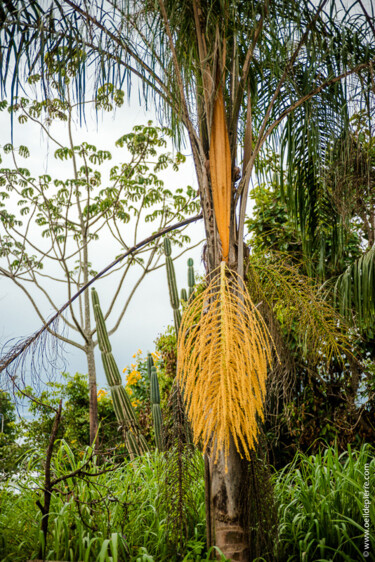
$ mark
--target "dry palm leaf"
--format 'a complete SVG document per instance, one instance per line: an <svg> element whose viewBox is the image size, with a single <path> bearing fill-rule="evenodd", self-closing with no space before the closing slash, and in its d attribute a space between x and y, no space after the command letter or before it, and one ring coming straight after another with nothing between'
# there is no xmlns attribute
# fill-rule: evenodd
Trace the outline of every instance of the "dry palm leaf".
<svg viewBox="0 0 375 562"><path fill-rule="evenodd" d="M191 422L195 442L202 440L204 451L210 442L216 462L219 450L224 450L224 456L227 457L231 434L238 451L249 459L251 450L256 442L258 418L263 419L263 405L266 389L267 368L271 361L272 340L262 317L251 300L247 290L242 288L237 274L230 271L223 261L219 272L205 290L193 300L184 313L179 333L178 348L178 364L177 375L183 386L188 416Z"/></svg>
<svg viewBox="0 0 375 562"><path fill-rule="evenodd" d="M230 214L231 198L231 158L228 131L227 128L223 93L221 87L219 87L213 110L213 116L209 154L211 180L213 203L218 231L220 236L222 247L223 259L228 262L229 244Z"/></svg>

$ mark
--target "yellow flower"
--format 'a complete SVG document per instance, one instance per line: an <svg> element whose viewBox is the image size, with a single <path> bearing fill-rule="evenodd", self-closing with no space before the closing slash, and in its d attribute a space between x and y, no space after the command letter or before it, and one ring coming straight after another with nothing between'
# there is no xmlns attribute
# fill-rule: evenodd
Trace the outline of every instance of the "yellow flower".
<svg viewBox="0 0 375 562"><path fill-rule="evenodd" d="M141 377L140 372L135 370L134 370L128 375L127 380L127 385L131 386L135 384Z"/></svg>
<svg viewBox="0 0 375 562"><path fill-rule="evenodd" d="M128 366L126 366L123 370L122 372L124 373L128 370Z"/></svg>
<svg viewBox="0 0 375 562"><path fill-rule="evenodd" d="M104 390L105 389L100 389L97 394L97 397L98 401L99 401L109 393Z"/></svg>

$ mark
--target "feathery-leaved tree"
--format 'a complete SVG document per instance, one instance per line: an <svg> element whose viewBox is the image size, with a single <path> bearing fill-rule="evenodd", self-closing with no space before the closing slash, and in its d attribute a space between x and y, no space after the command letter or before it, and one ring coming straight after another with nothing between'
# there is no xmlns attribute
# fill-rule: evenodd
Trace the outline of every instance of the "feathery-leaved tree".
<svg viewBox="0 0 375 562"><path fill-rule="evenodd" d="M65 180L42 172L35 178L21 160L31 156L27 147L6 143L0 153L3 162L0 172L0 277L15 285L26 298L41 321L46 322L47 310L58 311L59 305L56 295L62 287L68 299L94 276L98 264L97 252L110 240L115 254L120 253L139 241L139 232L145 221L160 229L196 210L195 193L193 189L170 191L157 174L168 166L177 167L185 158L181 155L172 156L164 151L170 131L149 125L135 127L132 133L123 135L116 143L117 147L127 150L128 161L111 166L108 180L102 172L102 167L112 159L111 151L98 149L89 142L75 143L74 116L75 107L68 86L73 70L65 76L65 99L59 98L61 88L57 81L49 80L50 96L42 101L19 97L9 109L11 114L24 128L31 122L44 131L54 149L55 159L67 162ZM69 310L69 316L62 318L65 329L62 333L50 328L51 334L84 354L87 362L90 397L90 440L94 441L98 428L96 370L94 350L98 343L87 290ZM114 334L121 324L133 296L147 274L157 267L161 256L160 243L156 242L153 246L139 251L113 271L117 276L104 316L111 322L110 334ZM111 109L108 93L112 90L110 84L100 90L96 104ZM57 122L66 124L66 137L56 135L53 126ZM181 231L174 234L174 241L181 245L189 239ZM24 370L18 369L19 385L25 377ZM123 97L121 90L116 92L116 101L121 104ZM33 385L42 373L36 371ZM136 270L137 274L129 284L129 279ZM32 83L38 82L38 76L33 76Z"/></svg>
<svg viewBox="0 0 375 562"><path fill-rule="evenodd" d="M76 81L78 98L84 98L85 74L91 64L99 84L108 80L130 83L135 75L139 78L140 92L146 102L155 102L162 119L168 120L178 143L185 132L189 140L195 166L206 233L205 260L211 291L202 302L201 316L216 309L216 332L211 331L205 346L212 347L205 373L213 366L206 386L223 385L217 399L226 398L214 408L217 415L228 407L233 414L240 403L228 403L227 389L240 383L246 390L251 406L246 424L256 432L256 411L251 380L266 376L266 363L260 360L260 346L255 344L256 356L248 358L254 371L252 377L237 365L240 357L237 345L232 348L226 336L236 330L237 344L242 347L241 331L248 328L247 315L258 316L245 305L250 301L241 291L244 262L243 232L250 179L262 147L273 138L277 141L287 118L301 111L305 126L295 131L292 126L284 127L284 142L291 154L307 142L314 148L308 153L308 162L321 156L321 136L328 138L347 126L346 85L350 76L360 76L369 81L375 56L371 17L365 13L350 19L349 8L342 17L337 13L335 1L322 0L318 5L308 1L274 0L229 1L207 0L171 1L96 0L89 5L83 0L56 0L38 3L22 0L4 5L1 12L2 82L13 76L12 89L16 93L18 80L38 66L43 69L44 55L65 46L60 55L62 63L82 49L81 66ZM230 429L224 440L215 441L216 418L209 418L204 432L212 438L205 441L210 459L210 473L206 478L208 501L208 542L217 544L228 558L249 560L249 543L243 492L249 468L243 457L251 443L250 433L244 436L242 444L236 441ZM324 107L323 122L309 135L309 124L318 107ZM308 192L318 211L322 205L318 192L313 189ZM198 355L193 362L200 368L204 354ZM242 315L243 319L237 328L230 322ZM361 80L353 80L352 88L361 88ZM202 417L208 411L196 409ZM186 398L196 404L197 397Z"/></svg>

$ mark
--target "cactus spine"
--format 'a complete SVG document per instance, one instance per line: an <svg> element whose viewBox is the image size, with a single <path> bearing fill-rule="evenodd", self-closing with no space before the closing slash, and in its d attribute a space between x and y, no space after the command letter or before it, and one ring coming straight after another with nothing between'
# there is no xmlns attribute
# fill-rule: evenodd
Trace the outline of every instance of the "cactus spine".
<svg viewBox="0 0 375 562"><path fill-rule="evenodd" d="M171 243L169 239L165 237L164 242L164 250L166 258L166 264L167 276L170 298L171 305L173 310L174 322L175 326L176 334L178 333L181 322L180 302L179 300L176 280L175 271L172 258L171 257Z"/></svg>
<svg viewBox="0 0 375 562"><path fill-rule="evenodd" d="M98 341L107 382L110 387L113 404L116 417L123 429L128 450L131 457L138 456L148 451L147 443L141 433L134 410L129 397L123 386L119 370L112 353L112 349L110 343L103 314L101 309L98 295L94 287L92 290L92 301L97 331Z"/></svg>
<svg viewBox="0 0 375 562"><path fill-rule="evenodd" d="M164 449L163 429L162 424L162 417L160 405L160 395L159 386L156 368L154 365L153 360L151 354L148 354L148 372L150 380L150 399L153 419L155 434L155 438L156 446L159 451L163 451Z"/></svg>

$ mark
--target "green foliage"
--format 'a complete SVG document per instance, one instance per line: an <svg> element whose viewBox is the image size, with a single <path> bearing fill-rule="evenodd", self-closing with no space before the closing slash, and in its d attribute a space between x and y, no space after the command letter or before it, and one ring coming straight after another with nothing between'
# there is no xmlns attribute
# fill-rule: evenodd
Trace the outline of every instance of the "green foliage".
<svg viewBox="0 0 375 562"><path fill-rule="evenodd" d="M336 442L339 452L345 451L350 446L359 447L364 443L374 444L375 440L375 428L373 422L375 410L372 388L374 379L373 358L365 364L356 368L354 363L341 366L334 362L329 369L325 367L318 368L317 372L311 372L307 364L299 366L294 388L291 388L290 395L279 408L278 414L276 408L270 412L270 417L266 425L272 460L277 467L284 466L297 451L314 453ZM352 351L364 354L363 349L357 344Z"/></svg>
<svg viewBox="0 0 375 562"><path fill-rule="evenodd" d="M162 506L156 509L160 492L160 481L165 468L165 458L158 454L146 454L140 459L120 465L98 462L95 458L88 462L92 454L92 449L86 449L82 457L75 454L65 441L61 441L52 468L52 479L65 478L71 471L76 471L75 477L69 477L55 485L52 497L49 534L47 545L47 560L80 560L88 562L119 562L125 560L132 562L147 560L157 562L178 561L173 548L168 541L165 523L167 514ZM40 524L40 514L35 502L43 485L43 479L33 473L33 466L30 462L30 472L23 482L11 483L0 491L0 557L3 562L19 562L37 556L41 536L38 531ZM199 477L190 482L193 504L189 508L191 515L189 522L187 547L184 560L197 562L205 559L203 464L201 456L197 453L196 461L200 468Z"/></svg>
<svg viewBox="0 0 375 562"><path fill-rule="evenodd" d="M65 68L61 61L66 54L65 48L58 48L47 56L45 71L50 79L46 98L29 100L23 97L14 97L9 108L12 123L20 116L20 126L31 121L44 132L55 151L55 158L69 164L64 179L43 173L35 177L21 164L21 160L30 156L27 147L7 144L0 151L4 156L4 163L0 171L0 274L23 291L39 318L44 322L44 306L58 310L56 287L64 286L69 299L94 275L99 264L96 243L107 236L112 240L111 249L114 258L139 241L139 232L143 223L147 223L150 234L195 212L199 205L193 188L169 190L157 174L168 168L178 169L185 159L181 153L173 154L166 149L171 133L169 129L148 124L134 127L133 131L121 137L116 144L127 159L112 166L107 177L102 173L112 159L110 151L95 146L89 142L75 143L73 133L76 108L70 79L85 56L79 49L70 54L70 62ZM106 317L117 314L114 330L119 326L131 299L145 275L156 267L161 255L160 248L161 240L157 239L123 261L115 271L120 272L117 285L104 312ZM95 345L89 302L89 292L81 292L70 308L70 314L60 316L62 322L69 327L69 337L57 332L50 332L87 355L91 381L95 378L92 356ZM107 83L100 86L96 105L111 111L111 100L121 105L124 94ZM190 238L178 230L171 232L172 243L182 247ZM135 264L139 277L130 286L124 279ZM62 138L55 138L53 124L56 120L64 122ZM116 405L128 401L120 389L115 400ZM90 417L92 438L96 431L95 414ZM91 394L90 410L95 413L95 396ZM33 75L31 82L40 86L40 76ZM60 72L64 73L62 80L55 74ZM112 361L106 367L116 369ZM115 306L122 301L121 310ZM124 299L124 290L129 293ZM43 374L34 373L38 378Z"/></svg>
<svg viewBox="0 0 375 562"><path fill-rule="evenodd" d="M325 361L328 365L334 355L339 360L343 354L350 355L350 345L343 321L329 302L314 280L300 273L298 267L290 263L287 256L274 252L270 257L255 254L250 256L247 269L249 290L256 302L262 302L264 308L269 307L273 312L279 324L286 334L293 332L293 337L298 338L300 349L304 356L309 358L309 362L314 364Z"/></svg>
<svg viewBox="0 0 375 562"><path fill-rule="evenodd" d="M363 239L363 246L367 245L367 249L371 248L375 241L375 225L371 219L375 203L374 189L375 185L375 139L374 116L375 107L371 96L361 108L358 104L349 121L349 127L345 134L335 138L330 151L330 160L322 174L327 188L341 218L346 226L356 223Z"/></svg>
<svg viewBox="0 0 375 562"><path fill-rule="evenodd" d="M335 284L334 297L340 311L346 318L350 318L368 338L373 340L375 335L375 244L355 262L350 266L346 270L338 279Z"/></svg>
<svg viewBox="0 0 375 562"><path fill-rule="evenodd" d="M0 434L1 438L5 438L10 441L14 441L17 435L17 430L15 422L16 420L15 404L11 399L10 394L4 391L0 390Z"/></svg>
<svg viewBox="0 0 375 562"><path fill-rule="evenodd" d="M27 448L25 444L21 444L17 439L20 435L20 428L16 421L16 408L9 393L0 390L0 480L5 479L10 475L20 469L20 462L24 453Z"/></svg>
<svg viewBox="0 0 375 562"><path fill-rule="evenodd" d="M92 458L92 449L87 448L82 455L75 453L63 439L59 444L52 466L52 479L65 478L54 485L47 548L47 560L80 560L90 562L130 561L175 562L179 560L199 562L206 560L203 469L203 460L200 452L191 453L196 471L193 478L185 482L186 536L182 552L171 540L173 536L167 523L171 516L170 507L161 500L160 483L164 481L168 460L157 452L119 465ZM292 463L273 476L279 513L279 547L275 539L278 562L294 562L308 560L327 562L334 560L364 560L364 506L365 474L368 478L370 499L374 497L375 456L372 448L367 446L357 451L350 450L340 455L335 447L313 456L298 454ZM8 482L0 491L0 557L3 562L21 562L37 555L41 538L39 531L41 515L35 503L43 485L43 477L35 472L35 462L40 462L36 456L29 462L29 472L22 481ZM370 502L369 552L373 552L375 545L374 527L375 519L375 506ZM72 471L76 471L74 478L68 476ZM178 465L173 470L178 474Z"/></svg>
<svg viewBox="0 0 375 562"><path fill-rule="evenodd" d="M279 532L280 550L277 560L281 562L293 562L307 560L319 560L323 562L337 560L349 562L370 559L375 547L375 506L372 500L375 494L375 463L374 450L367 446L358 451L349 450L340 456L336 448L330 448L314 456L298 454L292 464L275 476L275 492L279 507ZM369 558L364 558L364 514L365 470L368 477L370 505L369 514Z"/></svg>
<svg viewBox="0 0 375 562"><path fill-rule="evenodd" d="M31 388L25 389L28 394L35 397L36 401L30 401L29 411L32 415L32 419L23 419L18 424L20 433L28 448L46 450L51 432L55 412L47 406L57 407L59 400L63 399L62 419L59 428L58 437L64 439L74 451L80 452L90 443L89 428L89 390L87 376L78 372L73 376L63 372L63 382L53 382L47 383L47 389L35 396ZM101 427L98 447L112 448L119 445L118 424L113 409L111 398L106 390L102 389L98 391L98 416Z"/></svg>
<svg viewBox="0 0 375 562"><path fill-rule="evenodd" d="M307 260L302 248L301 233L284 202L278 184L271 180L268 184L261 184L252 191L256 202L253 218L247 220L252 247L247 274L250 290L270 326L282 363L269 375L269 414L266 429L274 464L279 467L289 461L296 451L316 451L321 442L334 443L336 439L340 451L345 450L349 443L357 446L364 442L375 442L375 429L372 420L374 413L374 395L371 391L373 346L359 341L357 332L334 310L330 281L323 286L308 275L317 271L315 267L320 257L319 252L315 254L315 264ZM347 228L345 250L340 267L347 267L348 282L353 282L352 270L360 264L356 260L361 253L360 230L354 220ZM279 173L277 160L269 155L271 162L262 161L268 174ZM325 274L330 275L342 271L333 260L325 265ZM332 255L328 236L324 253L326 257ZM337 283L337 302L339 285L344 287L342 275ZM335 352L330 361L327 345ZM352 303L347 302L349 317L352 310ZM367 283L363 277L356 275L360 283Z"/></svg>
<svg viewBox="0 0 375 562"><path fill-rule="evenodd" d="M247 271L249 289L269 325L281 362L276 364L268 379L268 416L265 428L272 453L272 462L278 467L283 466L297 450L315 452L321 442L333 443L337 441L339 450L345 450L349 443L358 446L364 442L375 442L375 429L372 420L375 410L374 396L371 392L372 369L371 363L374 359L373 347L360 340L355 331L350 329L334 308L327 292L322 290L312 279L300 273L300 268L289 261L286 255L274 251L268 255L254 254L250 256Z"/></svg>
<svg viewBox="0 0 375 562"><path fill-rule="evenodd" d="M161 406L164 416L164 422L169 423L171 414L168 407L169 399L173 383L176 375L177 357L177 339L175 329L171 326L169 326L164 333L158 336L155 342L159 361L158 362L158 378L161 396Z"/></svg>
<svg viewBox="0 0 375 562"><path fill-rule="evenodd" d="M125 366L124 370L126 381L125 388L138 419L143 433L148 443L154 443L154 436L151 409L150 400L150 379L148 369L148 357L144 358L140 349L133 355L134 362L129 366ZM158 360L158 355L153 352L152 357L157 365Z"/></svg>
<svg viewBox="0 0 375 562"><path fill-rule="evenodd" d="M340 255L339 262L332 246L332 236L327 229L320 239L324 247L312 247L308 256L303 249L303 236L300 228L291 214L278 184L273 181L266 183L260 183L252 190L251 194L255 203L252 216L245 221L250 237L250 241L253 252L268 255L273 252L286 255L307 275L319 274L321 279L323 270L325 279L342 271L346 267L352 263L360 254L360 238L357 224L353 223L345 233L345 252Z"/></svg>
<svg viewBox="0 0 375 562"><path fill-rule="evenodd" d="M368 339L374 339L375 331L375 272L374 268L375 254L375 223L373 219L375 204L375 148L374 105L370 104L352 115L350 129L346 135L337 139L332 149L331 162L325 177L333 198L340 212L343 221L350 226L355 225L360 233L362 250L361 254L351 261L345 271L337 279L334 289L334 296L336 303L342 314L353 322ZM350 247L345 249L350 253Z"/></svg>
<svg viewBox="0 0 375 562"><path fill-rule="evenodd" d="M82 214L88 222L87 230L90 241L97 239L98 220L103 227L114 215L120 223L127 224L134 216L138 223L141 217L146 222L162 221L183 220L187 214L197 212L197 203L193 201L195 193L189 186L185 192L180 188L173 194L155 174L170 165L178 166L182 161L180 156L172 158L169 153L158 153L158 147L164 147L168 130L154 127L150 121L147 126L135 126L134 132L123 136L116 144L131 154L130 162L112 166L109 181L105 187L101 187L103 182L99 167L112 158L109 151L98 150L95 146L84 142L77 146L57 148L55 158L77 162L77 176L65 180L55 179L46 174L34 179L26 168L4 168L0 170L1 201L6 201L11 193L17 200L17 212L9 212L5 203L0 201L0 219L7 233L1 239L0 254L10 260L10 270L15 274L26 271L31 267L38 269L44 266L37 254L30 253L31 247L26 250L27 240L22 243L14 227L26 227L28 215L36 214L34 221L42 230L41 235L58 243L67 243L70 237L78 244L82 243L83 232L73 217L77 196L81 200ZM171 234L175 243L180 246L191 240L187 236L176 231ZM16 104L11 111L27 111L23 104ZM4 151L16 156L15 149L11 145L9 150L4 146ZM41 102L37 115L43 114L44 107ZM19 155L25 157L25 151L20 149ZM76 276L79 272L72 269L71 275Z"/></svg>
<svg viewBox="0 0 375 562"><path fill-rule="evenodd" d="M165 440L167 444L165 455L166 462L165 469L160 485L160 492L159 503L160 507L166 509L167 516L166 523L169 544L172 545L177 555L182 559L186 551L189 540L189 529L195 516L194 511L196 505L194 495L194 488L192 488L191 483L199 480L202 469L202 457L198 454L192 442L190 427L185 412L182 396L178 384L174 383L168 402L169 413L171 420L165 434Z"/></svg>
<svg viewBox="0 0 375 562"><path fill-rule="evenodd" d="M261 183L252 190L251 194L254 204L252 216L245 221L248 231L251 236L251 246L254 251L266 252L275 250L275 251L291 253L295 259L301 258L301 238L293 220L288 217L287 207L283 200L280 190L274 188L274 186Z"/></svg>
<svg viewBox="0 0 375 562"><path fill-rule="evenodd" d="M159 450L163 450L164 446L156 433L154 414L155 413L158 421L157 426L161 421L161 413L168 412L168 400L171 387L175 374L172 376L166 372L163 356L163 352L156 351L148 354L145 359L142 355L140 348L132 357L136 361L122 370L126 376L126 385L125 387L131 402L137 414L143 433L146 437L148 443L155 443ZM157 370L157 378L153 385L157 387L155 396L152 396L152 367ZM159 396L158 404L152 399ZM160 415L156 411L159 404Z"/></svg>

